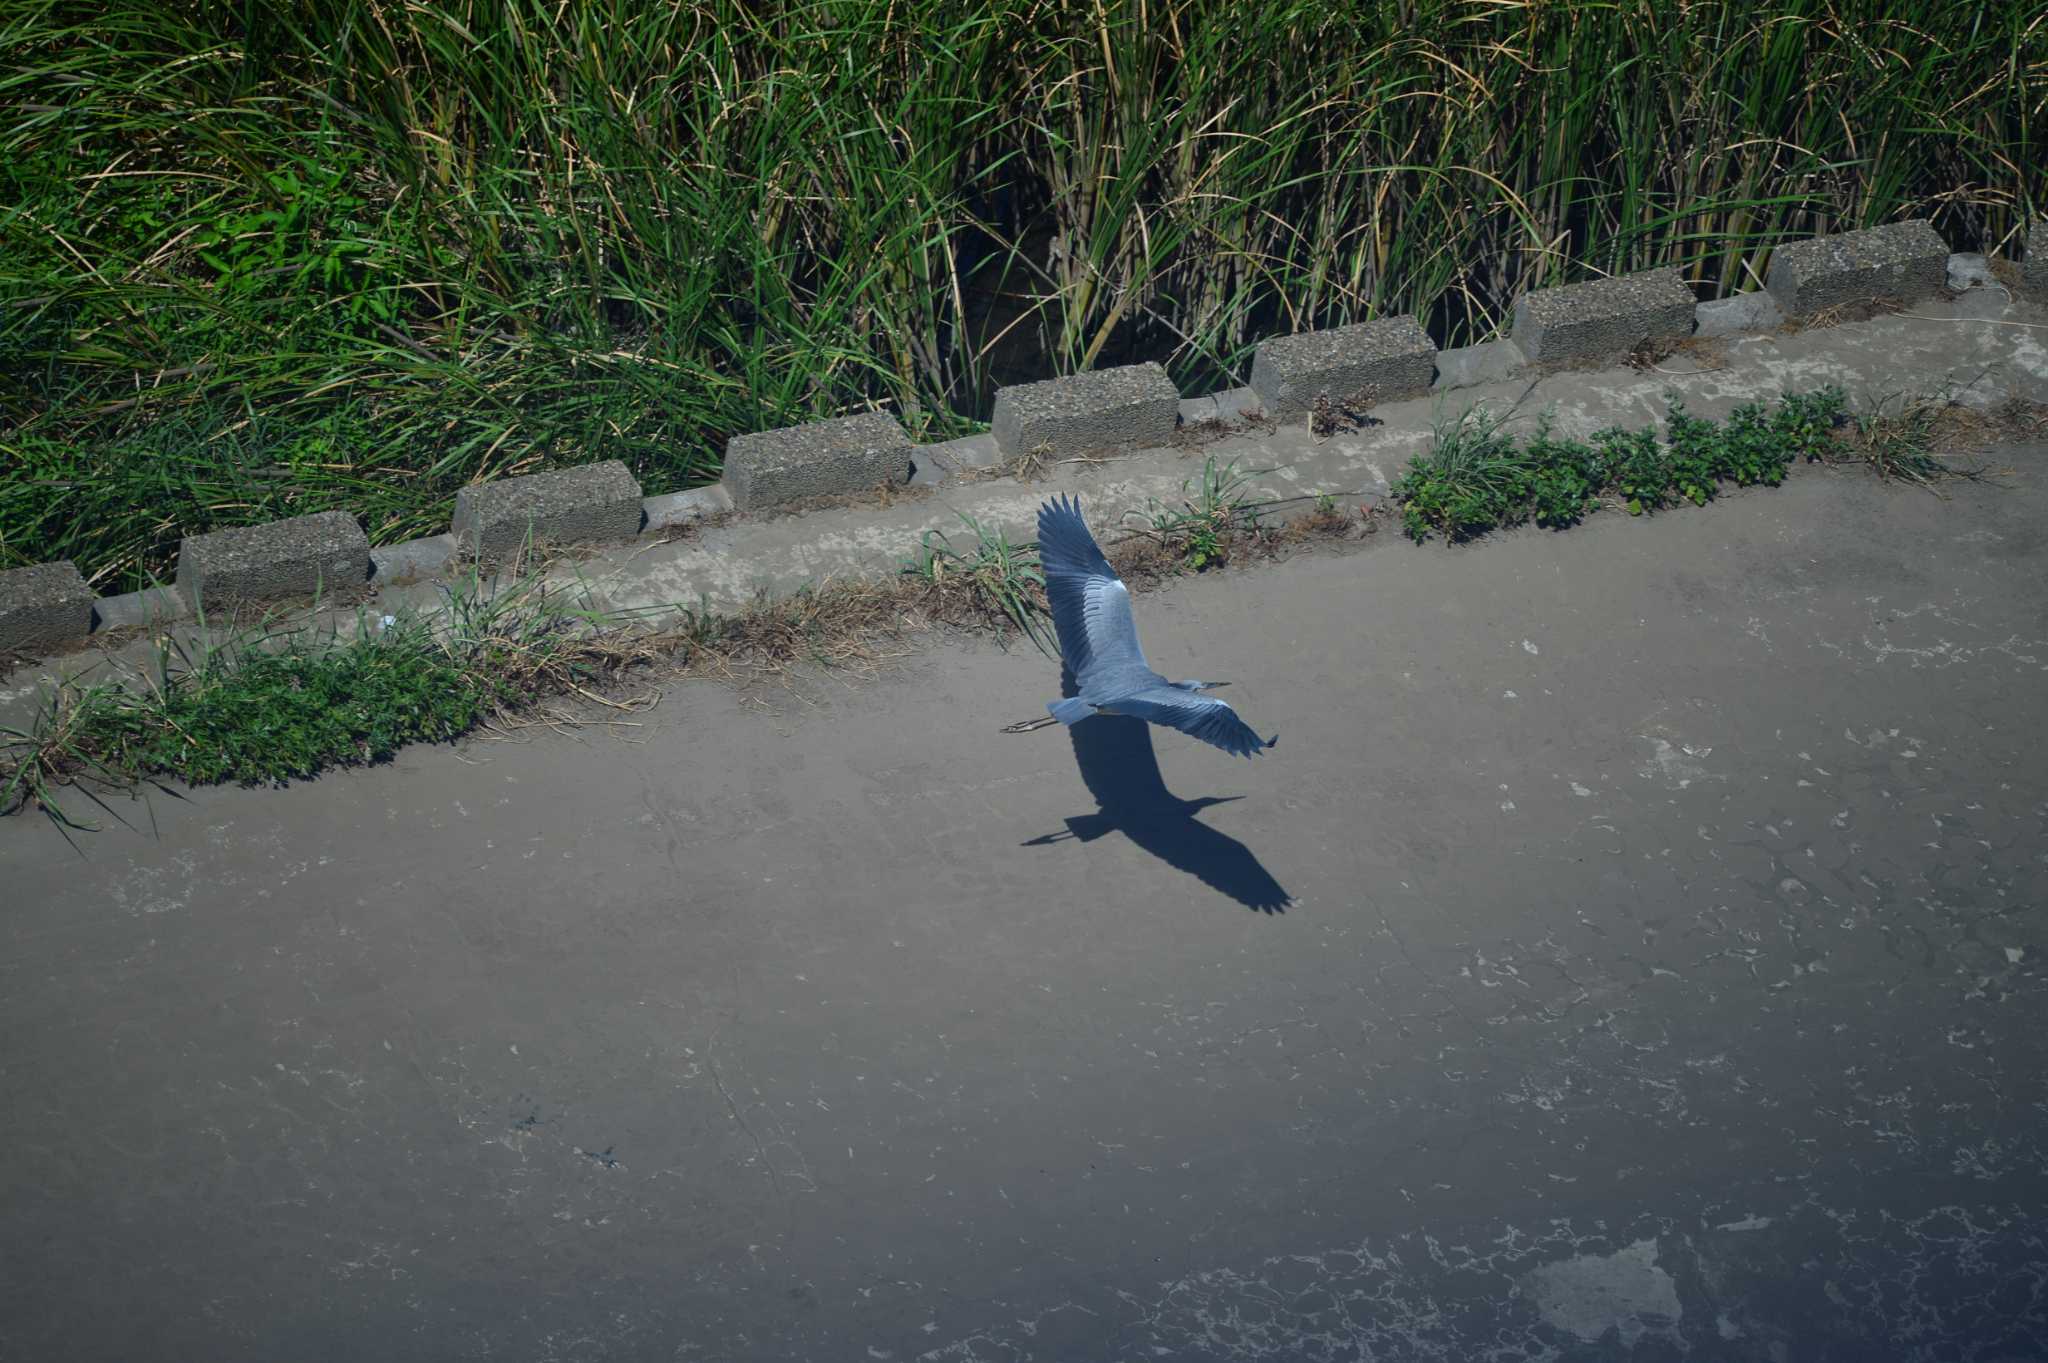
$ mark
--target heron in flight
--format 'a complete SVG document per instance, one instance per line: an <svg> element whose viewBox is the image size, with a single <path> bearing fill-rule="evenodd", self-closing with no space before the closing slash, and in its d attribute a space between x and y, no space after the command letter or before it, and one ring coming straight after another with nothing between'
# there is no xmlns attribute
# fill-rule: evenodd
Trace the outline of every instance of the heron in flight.
<svg viewBox="0 0 2048 1363"><path fill-rule="evenodd" d="M1038 518L1040 560L1060 649L1075 679L1078 695L1047 704L1050 717L1007 726L1006 732L1027 732L1057 723L1069 726L1096 714L1124 715L1171 727L1247 759L1278 741L1260 738L1225 701L1202 694L1228 683L1194 680L1170 681L1149 667L1138 641L1127 588L1101 552L1073 498L1061 495L1041 505Z"/></svg>

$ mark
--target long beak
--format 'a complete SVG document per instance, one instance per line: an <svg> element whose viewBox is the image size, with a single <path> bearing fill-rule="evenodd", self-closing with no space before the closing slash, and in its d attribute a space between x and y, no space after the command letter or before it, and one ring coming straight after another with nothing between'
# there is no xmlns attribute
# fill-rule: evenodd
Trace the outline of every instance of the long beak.
<svg viewBox="0 0 2048 1363"><path fill-rule="evenodd" d="M1202 689L1206 691L1226 687L1232 684L1226 681L1205 682Z"/></svg>
<svg viewBox="0 0 2048 1363"><path fill-rule="evenodd" d="M1004 733L1022 733L1036 731L1059 722L1056 718L1048 715L1004 726L1000 731Z"/></svg>

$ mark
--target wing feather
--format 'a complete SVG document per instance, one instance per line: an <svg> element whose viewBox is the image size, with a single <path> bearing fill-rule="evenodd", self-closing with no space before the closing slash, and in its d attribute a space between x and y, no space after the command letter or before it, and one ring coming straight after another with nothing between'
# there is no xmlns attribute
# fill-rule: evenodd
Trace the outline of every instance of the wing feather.
<svg viewBox="0 0 2048 1363"><path fill-rule="evenodd" d="M1038 550L1056 633L1064 658L1080 680L1098 666L1146 666L1131 613L1128 590L1105 558L1083 519L1078 502L1063 494L1040 506Z"/></svg>
<svg viewBox="0 0 2048 1363"><path fill-rule="evenodd" d="M1136 717L1189 734L1235 755L1250 757L1274 745L1277 740L1261 739L1226 701L1165 686L1158 686L1115 700L1115 712Z"/></svg>

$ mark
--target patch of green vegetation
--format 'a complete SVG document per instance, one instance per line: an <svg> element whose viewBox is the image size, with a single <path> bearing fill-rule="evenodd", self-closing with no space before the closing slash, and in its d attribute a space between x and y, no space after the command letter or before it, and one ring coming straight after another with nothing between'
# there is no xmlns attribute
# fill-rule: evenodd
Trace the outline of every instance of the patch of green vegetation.
<svg viewBox="0 0 2048 1363"><path fill-rule="evenodd" d="M1413 460L1409 471L1391 490L1403 504L1404 526L1417 538L1431 528L1453 539L1465 539L1498 525L1512 523L1518 506L1533 492L1535 467L1530 455L1502 430L1505 418L1482 406L1469 408L1450 418L1442 405L1437 406L1431 450ZM1553 488L1552 498L1565 497L1567 488Z"/></svg>
<svg viewBox="0 0 2048 1363"><path fill-rule="evenodd" d="M201 619L188 645L166 636L138 676L50 686L26 728L0 728L0 815L37 808L68 834L91 827L66 809L67 793L84 797L119 819L102 792L181 783L284 784L339 767L383 762L408 744L453 740L486 725L573 724L592 706L635 708L653 701L652 689L637 689L624 703L614 698L629 672L767 681L805 664L861 673L875 669L877 641L942 624L1020 631L1056 658L1035 548L969 519L974 546L959 550L934 531L893 581L831 581L722 614L705 604L678 612L599 611L537 578L488 586L477 572L443 589L443 601L431 611L355 618L351 626L267 625L214 634ZM657 626L646 621L654 613L675 617Z"/></svg>
<svg viewBox="0 0 2048 1363"><path fill-rule="evenodd" d="M1836 446L1835 430L1848 408L1845 394L1833 387L1782 396L1774 404L1744 403L1721 424L1691 415L1676 394L1670 397L1662 441L1654 429L1606 428L1584 441L1558 437L1546 412L1531 439L1519 444L1503 428L1505 418L1479 407L1449 417L1440 407L1430 450L1415 459L1391 491L1400 504L1405 531L1418 542L1434 533L1455 541L1530 521L1553 529L1573 525L1610 497L1633 514L1644 514L1682 501L1703 506L1722 484L1778 486L1794 461L1827 459Z"/></svg>
<svg viewBox="0 0 2048 1363"><path fill-rule="evenodd" d="M1000 528L987 526L965 513L959 514L974 542L966 551L955 549L943 531L929 530L923 534L917 554L902 566L901 573L938 590L964 590L984 612L1010 621L1050 658L1060 656L1049 627L1044 591L1045 584L1036 544L1013 544Z"/></svg>
<svg viewBox="0 0 2048 1363"><path fill-rule="evenodd" d="M1213 455L1205 457L1201 479L1184 481L1179 505L1167 505L1151 499L1145 512L1133 512L1143 523L1140 531L1174 554L1187 568L1199 572L1229 562L1232 547L1242 536L1258 532L1262 503L1248 494L1254 474L1239 469L1234 461L1219 465Z"/></svg>
<svg viewBox="0 0 2048 1363"><path fill-rule="evenodd" d="M1711 294L1743 286L1776 241L1927 213L1962 248L2002 241L2040 197L2037 119L2048 92L2048 32L2027 6L1773 0L1715 3L1329 5L1324 1L1050 4L1029 0L710 0L644 5L353 0L289 7L150 0L0 0L0 569L72 557L103 592L137 588L168 572L179 536L324 509L353 510L379 544L437 532L467 482L617 457L655 494L715 478L729 435L890 403L931 439L978 429L998 382L1157 358L1192 392L1240 381L1260 336L1407 313L1451 346L1491 335L1527 289L1669 264Z"/></svg>
<svg viewBox="0 0 2048 1363"><path fill-rule="evenodd" d="M160 783L266 785L306 779L330 768L380 763L411 743L448 741L472 730L489 715L520 709L544 694L572 691L596 682L614 663L614 654L587 646L595 617L531 581L488 596L473 579L432 613L355 619L353 628L242 629L219 641L189 647L170 637L160 640L149 668L135 680L51 687L28 729L0 728L0 813L36 806L67 830L86 827L66 813L57 791L70 785L105 807L95 789ZM212 639L202 618L196 638Z"/></svg>

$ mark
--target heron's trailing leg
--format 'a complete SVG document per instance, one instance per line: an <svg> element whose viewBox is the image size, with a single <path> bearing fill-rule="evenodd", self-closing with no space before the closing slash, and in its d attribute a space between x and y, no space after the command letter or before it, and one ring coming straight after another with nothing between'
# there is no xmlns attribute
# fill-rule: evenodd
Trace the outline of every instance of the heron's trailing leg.
<svg viewBox="0 0 2048 1363"><path fill-rule="evenodd" d="M1005 727L1003 732L1010 733L1030 732L1058 723L1069 726L1098 712L1098 707L1078 697L1069 697L1059 701L1047 703L1048 717L1021 722Z"/></svg>

